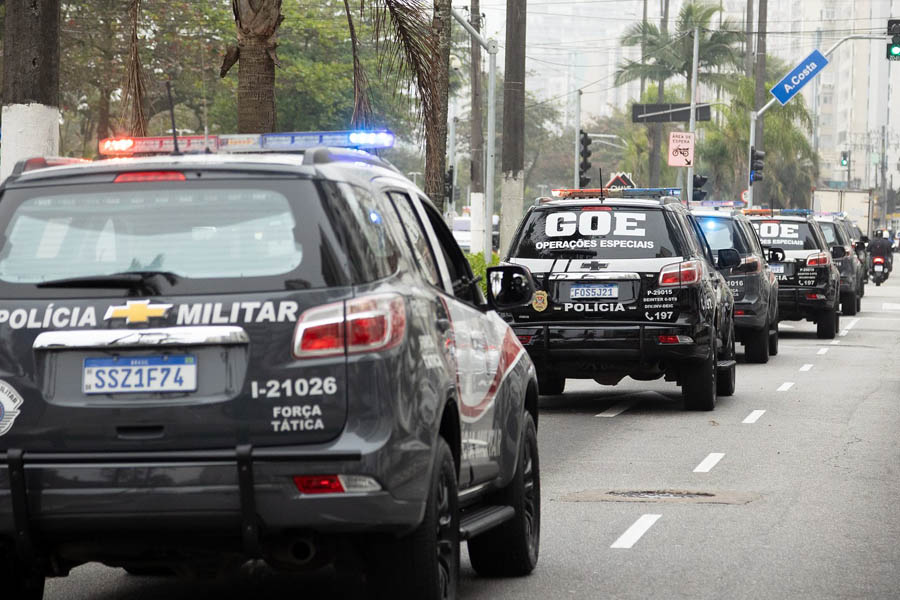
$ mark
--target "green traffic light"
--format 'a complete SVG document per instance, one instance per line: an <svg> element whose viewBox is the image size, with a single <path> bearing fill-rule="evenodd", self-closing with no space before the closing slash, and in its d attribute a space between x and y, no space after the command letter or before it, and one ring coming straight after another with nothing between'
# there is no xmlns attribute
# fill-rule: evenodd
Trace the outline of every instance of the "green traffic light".
<svg viewBox="0 0 900 600"><path fill-rule="evenodd" d="M900 56L900 45L894 44L890 46L890 52L892 56Z"/></svg>

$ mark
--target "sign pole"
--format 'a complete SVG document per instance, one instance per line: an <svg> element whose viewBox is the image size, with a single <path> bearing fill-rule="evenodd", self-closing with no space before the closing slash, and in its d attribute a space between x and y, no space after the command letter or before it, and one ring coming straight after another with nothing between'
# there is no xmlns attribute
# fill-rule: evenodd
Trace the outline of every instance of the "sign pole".
<svg viewBox="0 0 900 600"><path fill-rule="evenodd" d="M692 67L692 82L690 102L690 113L689 130L691 134L694 134L696 129L696 104L699 52L699 27L695 27L694 31ZM687 183L686 187L687 191L686 205L689 206L693 198L693 187L694 161L693 159L687 169Z"/></svg>
<svg viewBox="0 0 900 600"><path fill-rule="evenodd" d="M582 90L578 89L575 94L574 123L574 178L573 189L580 189L580 171L579 167L580 159L580 140L581 118L581 102Z"/></svg>

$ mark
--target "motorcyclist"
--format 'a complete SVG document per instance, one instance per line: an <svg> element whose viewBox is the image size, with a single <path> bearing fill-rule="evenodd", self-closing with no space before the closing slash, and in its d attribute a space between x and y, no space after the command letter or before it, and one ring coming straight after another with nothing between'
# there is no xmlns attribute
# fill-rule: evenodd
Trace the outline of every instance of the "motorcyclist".
<svg viewBox="0 0 900 600"><path fill-rule="evenodd" d="M869 253L871 263L871 258L876 256L883 257L885 261L885 269L889 274L892 270L892 259L893 251L891 242L886 236L888 232L883 230L877 232L873 240L868 245L867 249Z"/></svg>

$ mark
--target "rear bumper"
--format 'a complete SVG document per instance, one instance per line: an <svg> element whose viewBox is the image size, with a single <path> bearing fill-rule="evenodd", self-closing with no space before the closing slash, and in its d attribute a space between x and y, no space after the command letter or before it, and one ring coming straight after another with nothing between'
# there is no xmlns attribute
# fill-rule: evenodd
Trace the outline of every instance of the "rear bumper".
<svg viewBox="0 0 900 600"><path fill-rule="evenodd" d="M584 377L592 371L625 371L660 362L698 360L708 357L710 345L709 328L704 325L680 324L652 324L636 322L611 322L587 327L583 325L550 323L522 325L516 324L513 328L535 364L539 373L548 370L552 370L565 376ZM691 337L692 343L674 344L661 344L658 336L674 336Z"/></svg>
<svg viewBox="0 0 900 600"><path fill-rule="evenodd" d="M765 328L768 318L768 305L758 298L752 302L735 302L734 307L735 314L734 319L734 323L735 329L739 331L750 330L759 330Z"/></svg>
<svg viewBox="0 0 900 600"><path fill-rule="evenodd" d="M77 454L33 454L13 450L0 454L0 537L16 540L21 552L28 554L37 541L60 539L81 533L94 536L110 533L176 531L208 532L240 539L246 555L259 556L262 537L300 529L318 533L407 532L421 522L426 498L401 500L388 492L301 495L292 481L295 475L357 474L377 477L371 467L383 461L384 445L369 454L344 449L322 450L241 446L230 450L185 452Z"/></svg>
<svg viewBox="0 0 900 600"><path fill-rule="evenodd" d="M806 287L790 287L780 286L778 294L779 320L800 320L804 319L815 320L820 313L834 308L836 300L834 290L826 286Z"/></svg>

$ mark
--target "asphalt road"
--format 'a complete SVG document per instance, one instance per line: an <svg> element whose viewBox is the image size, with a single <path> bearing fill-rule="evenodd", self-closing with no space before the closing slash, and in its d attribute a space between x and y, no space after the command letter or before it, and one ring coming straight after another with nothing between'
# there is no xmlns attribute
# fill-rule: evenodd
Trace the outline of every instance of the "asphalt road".
<svg viewBox="0 0 900 600"><path fill-rule="evenodd" d="M626 381L615 387L571 381L564 396L542 399L539 433L542 466L543 510L541 560L531 577L509 580L478 578L463 558L461 597L467 599L732 598L900 598L900 368L900 275L879 288L869 284L860 315L842 318L840 336L832 343L816 339L814 324L800 322L782 323L781 352L766 365L739 364L737 393L709 413L688 413L681 409L680 390L670 383ZM225 582L189 582L176 579L132 577L119 570L88 564L65 579L49 581L47 597L54 600L174 600L198 598L359 597L359 589L328 571L311 576L289 577L246 571Z"/></svg>

